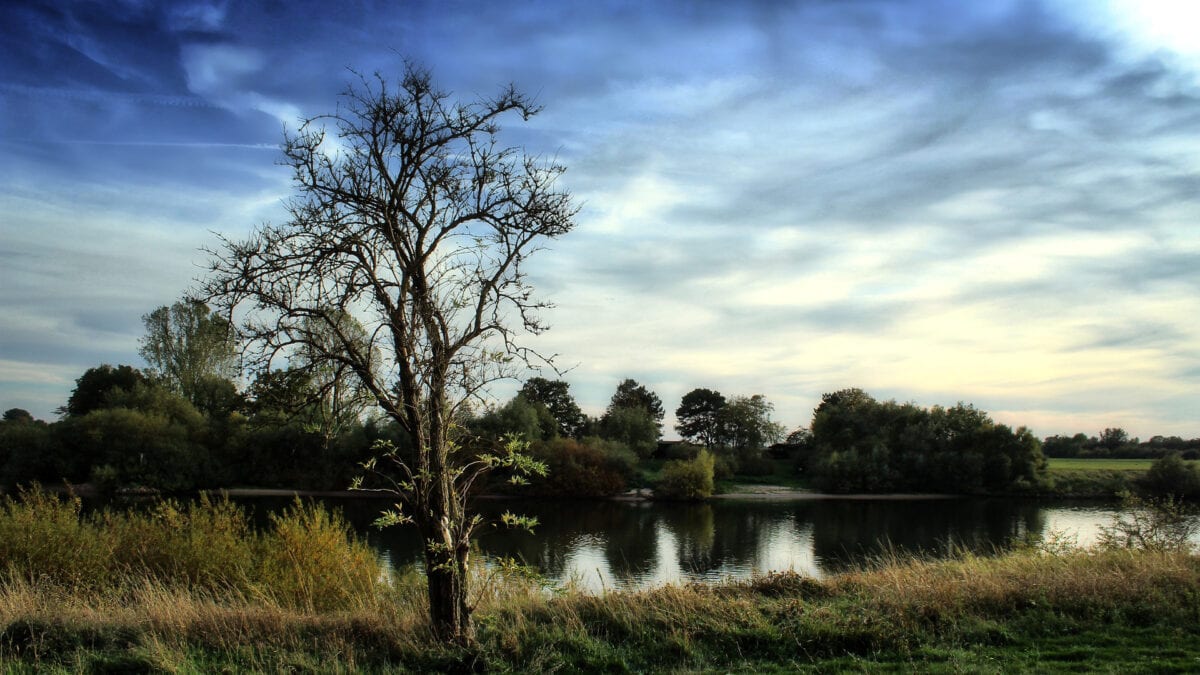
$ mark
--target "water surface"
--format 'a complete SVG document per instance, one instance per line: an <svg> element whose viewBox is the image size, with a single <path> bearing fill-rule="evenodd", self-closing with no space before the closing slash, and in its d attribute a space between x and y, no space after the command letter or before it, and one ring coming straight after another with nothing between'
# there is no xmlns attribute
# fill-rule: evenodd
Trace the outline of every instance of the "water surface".
<svg viewBox="0 0 1200 675"><path fill-rule="evenodd" d="M476 508L493 519L505 510L539 518L535 533L486 527L477 541L484 554L514 558L531 565L556 582L570 581L592 590L645 587L661 584L741 578L763 572L791 570L818 577L891 553L945 556L957 549L986 554L1007 550L1023 542L1063 536L1087 546L1095 541L1100 527L1110 524L1119 507L1112 502L1046 501L951 498L947 499L831 499L796 501L747 501L723 500L697 504L650 502L526 500L478 500ZM380 533L369 524L388 503L372 499L327 499L396 566L420 562L419 540L413 527L391 528ZM260 498L241 500L260 514L287 504L289 500Z"/></svg>

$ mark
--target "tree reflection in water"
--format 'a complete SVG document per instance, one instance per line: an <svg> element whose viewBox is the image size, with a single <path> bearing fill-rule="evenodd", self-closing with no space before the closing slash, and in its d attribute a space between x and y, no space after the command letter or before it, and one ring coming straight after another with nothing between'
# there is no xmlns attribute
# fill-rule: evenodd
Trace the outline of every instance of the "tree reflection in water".
<svg viewBox="0 0 1200 675"><path fill-rule="evenodd" d="M1069 522L1086 541L1090 531L1108 522L1115 506L1071 502L1055 504L1003 499L829 499L797 501L718 501L696 504L608 501L480 500L477 504L486 517L508 510L540 519L535 532L492 530L477 542L486 555L513 558L533 566L558 583L573 581L585 588L597 590L742 577L787 569L819 577L888 553L944 556L957 549L986 555L1009 549L1020 541L1038 539L1050 533L1046 523ZM373 499L326 500L344 512L348 520L398 566L419 561L416 533L403 527L378 532L369 526L382 505ZM248 499L260 517L291 500Z"/></svg>

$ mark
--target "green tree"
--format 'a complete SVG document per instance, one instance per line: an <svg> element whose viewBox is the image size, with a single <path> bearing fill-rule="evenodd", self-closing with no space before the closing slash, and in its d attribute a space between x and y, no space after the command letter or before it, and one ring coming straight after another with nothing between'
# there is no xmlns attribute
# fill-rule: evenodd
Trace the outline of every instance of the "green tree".
<svg viewBox="0 0 1200 675"><path fill-rule="evenodd" d="M646 411L657 422L661 422L665 413L661 400L656 394L632 379L625 379L618 386L606 411L606 415L619 408L640 408Z"/></svg>
<svg viewBox="0 0 1200 675"><path fill-rule="evenodd" d="M169 306L162 306L143 316L146 333L141 340L140 355L147 361L149 374L171 390L197 405L213 389L211 379L228 380L236 377L238 372L238 354L229 322L209 309L204 302L184 299Z"/></svg>
<svg viewBox="0 0 1200 675"><path fill-rule="evenodd" d="M552 381L539 377L533 377L525 382L519 393L527 401L544 406L556 420L559 435L568 438L580 438L588 421L569 391L569 384L561 380Z"/></svg>
<svg viewBox="0 0 1200 675"><path fill-rule="evenodd" d="M1110 451L1116 450L1121 447L1132 442L1136 444L1136 439L1132 441L1125 430L1121 428L1106 428L1101 433L1098 439L1099 443Z"/></svg>
<svg viewBox="0 0 1200 675"><path fill-rule="evenodd" d="M515 435L529 441L546 441L558 436L558 423L547 408L539 403L532 403L520 393L504 405L494 410L490 410L467 424L468 428L476 435L489 441L491 445L508 435Z"/></svg>
<svg viewBox="0 0 1200 675"><path fill-rule="evenodd" d="M127 365L119 365L115 368L107 364L103 364L85 371L76 381L76 385L66 405L61 411L71 416L83 416L92 411L107 407L109 396L115 392L129 392L137 385L148 383L148 378L139 370Z"/></svg>
<svg viewBox="0 0 1200 675"><path fill-rule="evenodd" d="M777 442L783 438L785 430L782 425L771 420L773 405L761 395L757 394L749 397L741 396L734 397L719 410L717 417L723 446L740 453L759 453L770 444Z"/></svg>
<svg viewBox="0 0 1200 675"><path fill-rule="evenodd" d="M721 412L727 403L725 397L717 391L704 388L696 388L684 395L676 412L677 423L675 429L683 439L696 442L706 447L715 448L722 438L721 423Z"/></svg>
<svg viewBox="0 0 1200 675"><path fill-rule="evenodd" d="M335 113L309 120L284 141L284 163L291 168L298 194L289 204L290 221L258 228L246 242L227 241L215 255L204 295L219 302L226 315L245 307L238 334L246 341L257 370L267 369L277 353L318 346L306 321L324 321L337 343L318 351L320 358L353 370L383 412L399 425L415 455L408 459L389 449L370 469L389 472L409 511L385 514L386 523L413 519L422 538L432 627L438 638L466 644L473 640L467 584L472 535L482 522L468 510L467 496L478 473L503 465L526 471L537 469L509 442L500 455L485 455L478 462L458 451L456 421L463 406L497 378L512 376L517 362L537 357L520 343L521 336L545 329L537 315L548 305L535 299L523 266L549 239L571 231L576 210L568 193L555 185L564 169L498 143L499 119L508 112L528 120L539 108L511 86L494 97L462 103L435 87L428 72L409 64L399 82L364 77L345 94ZM367 331L370 348L339 330L333 309L353 315Z"/></svg>
<svg viewBox="0 0 1200 675"><path fill-rule="evenodd" d="M641 407L618 407L609 411L602 419L599 425L600 437L623 444L635 452L639 457L646 458L650 457L656 449L659 435L659 427L656 421L646 409Z"/></svg>
<svg viewBox="0 0 1200 675"><path fill-rule="evenodd" d="M19 408L13 408L3 412L3 422L24 423L31 423L35 421L32 415L26 410Z"/></svg>

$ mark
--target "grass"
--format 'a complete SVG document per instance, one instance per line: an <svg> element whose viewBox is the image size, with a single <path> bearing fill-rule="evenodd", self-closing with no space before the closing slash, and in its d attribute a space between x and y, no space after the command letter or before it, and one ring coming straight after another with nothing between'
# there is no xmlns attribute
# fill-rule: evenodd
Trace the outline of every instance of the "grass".
<svg viewBox="0 0 1200 675"><path fill-rule="evenodd" d="M1074 471L1121 471L1144 472L1149 469L1154 459L1115 459L1067 458L1047 458L1048 468L1051 472Z"/></svg>
<svg viewBox="0 0 1200 675"><path fill-rule="evenodd" d="M68 518L71 502L36 502L8 502L0 515L0 530L16 522L37 527L51 549L85 541L108 553L81 556L111 571L98 580L54 569L54 559L18 553L36 547L31 537L5 549L0 586L0 670L15 672L279 672L459 672L481 670L505 672L886 671L972 672L1049 671L1189 672L1200 668L1200 558L1185 551L1027 549L994 557L963 554L954 559L888 558L820 581L792 573L771 574L748 581L593 595L570 589L548 589L536 578L511 567L475 565L473 588L480 642L469 650L435 644L429 635L421 576L411 569L365 584L350 582L345 594L326 600L312 588L326 575L340 584L355 568L359 543L338 528L336 516L298 507L260 534L240 529L221 502L197 506L185 523L142 514ZM122 517L140 525L143 537L168 546L152 566L106 546L108 528L132 528ZM205 576L190 558L193 545L232 541L232 549L217 555L240 566L237 575ZM310 562L300 562L305 545L317 549ZM153 530L153 523L169 524L175 535ZM69 558L62 567L95 570ZM43 567L38 575L26 562L36 558Z"/></svg>

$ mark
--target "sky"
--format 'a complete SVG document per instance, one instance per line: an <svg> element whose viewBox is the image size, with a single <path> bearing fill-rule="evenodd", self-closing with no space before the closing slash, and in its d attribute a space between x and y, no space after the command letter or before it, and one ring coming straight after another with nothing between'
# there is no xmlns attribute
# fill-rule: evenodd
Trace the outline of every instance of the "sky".
<svg viewBox="0 0 1200 675"><path fill-rule="evenodd" d="M143 315L180 298L196 283L218 232L239 239L263 222L280 222L293 187L279 160L279 141L301 118L333 111L354 70L396 75L408 58L428 67L441 87L468 101L513 83L545 108L527 123L507 118L500 139L567 165L562 183L582 205L575 230L530 261L532 283L557 307L545 316L552 328L529 344L554 354L583 410L598 415L621 379L634 378L658 393L667 409L666 437L682 394L700 386L733 395L764 394L788 429L807 425L822 393L858 386L876 397L929 406L971 402L1000 421L1045 436L1123 427L1134 436L1200 436L1200 41L1200 4L1127 0L684 2L559 1L423 2L32 2L8 0L0 10L0 408L20 407L52 420L84 370L102 363L144 365L137 353ZM492 392L503 401L520 385L513 381Z"/></svg>

